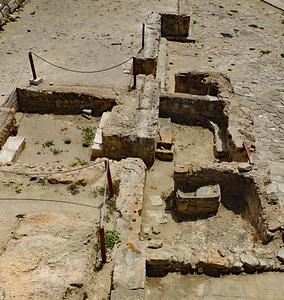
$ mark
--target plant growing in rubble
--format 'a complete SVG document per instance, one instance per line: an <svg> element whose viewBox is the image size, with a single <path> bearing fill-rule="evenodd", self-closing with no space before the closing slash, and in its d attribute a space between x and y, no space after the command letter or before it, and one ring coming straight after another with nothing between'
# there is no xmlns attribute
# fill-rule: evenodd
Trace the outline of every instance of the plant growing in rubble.
<svg viewBox="0 0 284 300"><path fill-rule="evenodd" d="M53 140L49 140L47 141L43 144L42 145L44 148L54 146L54 144Z"/></svg>
<svg viewBox="0 0 284 300"><path fill-rule="evenodd" d="M71 142L72 142L70 138L65 138L63 142L65 143L63 144L71 144Z"/></svg>
<svg viewBox="0 0 284 300"><path fill-rule="evenodd" d="M79 193L79 186L75 183L71 183L67 188L68 191L73 195L75 195Z"/></svg>
<svg viewBox="0 0 284 300"><path fill-rule="evenodd" d="M85 147L89 147L91 144L95 136L94 132L92 127L88 126L90 127L83 127L82 130L83 135L82 144Z"/></svg>
<svg viewBox="0 0 284 300"><path fill-rule="evenodd" d="M120 241L119 233L117 231L113 230L108 230L106 233L105 237L105 241L106 249L108 250L112 250L116 244L120 243L121 239Z"/></svg>

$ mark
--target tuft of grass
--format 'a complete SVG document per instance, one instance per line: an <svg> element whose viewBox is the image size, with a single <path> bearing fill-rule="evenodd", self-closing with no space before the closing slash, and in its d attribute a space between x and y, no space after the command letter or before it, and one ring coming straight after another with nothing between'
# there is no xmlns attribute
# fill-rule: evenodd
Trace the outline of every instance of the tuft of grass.
<svg viewBox="0 0 284 300"><path fill-rule="evenodd" d="M284 18L281 23L283 26L284 24Z"/></svg>
<svg viewBox="0 0 284 300"><path fill-rule="evenodd" d="M94 130L93 128L89 126L90 127L84 127L81 129L82 131L83 136L82 141L82 145L85 147L89 147L91 144L95 136Z"/></svg>
<svg viewBox="0 0 284 300"><path fill-rule="evenodd" d="M194 25L197 24L197 20L193 20L193 23Z"/></svg>
<svg viewBox="0 0 284 300"><path fill-rule="evenodd" d="M220 33L224 38L228 37L229 38L233 38L233 35L229 33Z"/></svg>
<svg viewBox="0 0 284 300"><path fill-rule="evenodd" d="M51 151L53 155L57 156L58 155L62 153L64 151L56 148L53 148Z"/></svg>
<svg viewBox="0 0 284 300"><path fill-rule="evenodd" d="M280 57L281 56L283 59L284 57L284 53L281 53Z"/></svg>
<svg viewBox="0 0 284 300"><path fill-rule="evenodd" d="M88 165L88 162L84 160L77 157L76 157L74 161L69 165L72 167L76 167L77 165L84 166Z"/></svg>
<svg viewBox="0 0 284 300"><path fill-rule="evenodd" d="M71 144L71 142L72 142L70 138L65 138L63 142L65 143L63 144Z"/></svg>
<svg viewBox="0 0 284 300"><path fill-rule="evenodd" d="M251 48L253 47L249 48L250 51L254 51L255 49L256 48Z"/></svg>
<svg viewBox="0 0 284 300"><path fill-rule="evenodd" d="M254 24L251 24L247 26L250 26L248 27L254 28L258 28L258 25Z"/></svg>
<svg viewBox="0 0 284 300"><path fill-rule="evenodd" d="M238 13L238 10L231 10L232 13Z"/></svg>
<svg viewBox="0 0 284 300"><path fill-rule="evenodd" d="M44 148L54 146L54 141L53 140L49 140L47 141L43 144L42 145Z"/></svg>
<svg viewBox="0 0 284 300"><path fill-rule="evenodd" d="M67 188L68 191L73 195L75 195L79 193L79 186L75 183L71 183Z"/></svg>
<svg viewBox="0 0 284 300"><path fill-rule="evenodd" d="M105 237L105 241L106 249L108 250L112 250L117 243L118 245L121 241L118 232L114 230L108 230L106 233Z"/></svg>
<svg viewBox="0 0 284 300"><path fill-rule="evenodd" d="M271 53L271 50L262 50L259 52L263 55L265 55Z"/></svg>

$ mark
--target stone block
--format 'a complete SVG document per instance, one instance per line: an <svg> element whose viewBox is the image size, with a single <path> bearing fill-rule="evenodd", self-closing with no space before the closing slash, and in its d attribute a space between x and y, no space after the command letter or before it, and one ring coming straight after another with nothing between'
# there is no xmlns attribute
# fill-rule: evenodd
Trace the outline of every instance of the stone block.
<svg viewBox="0 0 284 300"><path fill-rule="evenodd" d="M9 137L7 141L0 152L0 163L6 164L7 163L11 163L15 162L18 158L18 157L25 147L26 143L26 141L24 137L21 137L18 136L14 137Z"/></svg>
<svg viewBox="0 0 284 300"><path fill-rule="evenodd" d="M161 91L164 91L165 89L166 77L167 57L167 41L165 38L161 38L161 40L159 48L159 54L157 64L157 68L156 77L161 83Z"/></svg>
<svg viewBox="0 0 284 300"><path fill-rule="evenodd" d="M190 16L189 15L169 14L162 14L161 17L161 33L162 37L165 37L170 40L175 38L178 37L187 38L189 35L190 20Z"/></svg>
<svg viewBox="0 0 284 300"><path fill-rule="evenodd" d="M95 137L93 143L93 144L91 147L91 159L94 160L97 158L103 157L104 155L104 150L102 138L102 131L109 116L110 116L110 112L104 112L100 121L99 126L96 131Z"/></svg>
<svg viewBox="0 0 284 300"><path fill-rule="evenodd" d="M145 285L146 271L146 259L143 252L143 249L136 249L134 250L122 247L120 247L117 251L115 259L115 262L113 274L113 286L115 290L121 288L125 288L131 290L144 289Z"/></svg>
<svg viewBox="0 0 284 300"><path fill-rule="evenodd" d="M145 45L143 50L139 54L135 61L135 66L136 74L142 74L149 75L151 74L155 76L156 74L156 69L159 51L160 37L160 15L155 13L151 13L151 14L147 19L145 29Z"/></svg>
<svg viewBox="0 0 284 300"><path fill-rule="evenodd" d="M128 157L136 157L141 158L149 167L153 164L155 157L157 130L157 126L159 110L159 83L155 80L147 79L144 83L143 88L140 95L135 99L132 98L125 102L125 104L114 107L103 129L102 137L105 156L114 159L119 160Z"/></svg>
<svg viewBox="0 0 284 300"><path fill-rule="evenodd" d="M10 13L12 13L17 9L18 5L18 4L17 0L11 0L8 2L9 10L10 8Z"/></svg>
<svg viewBox="0 0 284 300"><path fill-rule="evenodd" d="M249 273L253 273L257 270L259 266L259 262L257 258L254 256L250 254L242 254L241 256L240 254L240 259L243 264L245 272Z"/></svg>
<svg viewBox="0 0 284 300"><path fill-rule="evenodd" d="M281 248L278 252L277 256L278 260L282 263L284 263L284 248Z"/></svg>
<svg viewBox="0 0 284 300"><path fill-rule="evenodd" d="M1 12L3 16L3 17L7 17L9 15L10 11L9 7L10 6L6 5L2 8Z"/></svg>
<svg viewBox="0 0 284 300"><path fill-rule="evenodd" d="M195 192L183 192L179 190L177 192L176 207L177 213L190 216L197 216L212 215L217 213L219 207L221 195L220 188L218 184L213 186L206 186L198 188Z"/></svg>

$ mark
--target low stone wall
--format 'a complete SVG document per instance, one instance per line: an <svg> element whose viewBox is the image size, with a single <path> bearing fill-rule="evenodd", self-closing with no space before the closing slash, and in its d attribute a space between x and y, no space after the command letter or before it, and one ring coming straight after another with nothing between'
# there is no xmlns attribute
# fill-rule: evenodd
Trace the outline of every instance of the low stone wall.
<svg viewBox="0 0 284 300"><path fill-rule="evenodd" d="M230 101L226 98L219 98L210 96L194 95L179 93L162 93L160 97L160 104L159 111L160 117L171 118L173 122L191 125L192 124L198 124L206 127L213 131L215 135L216 151L217 156L222 156L223 159L231 161L247 161L247 157L243 145L245 141L252 145L254 144L254 137L253 122L249 115L242 111L240 106L237 102L233 100L235 96L231 95Z"/></svg>
<svg viewBox="0 0 284 300"><path fill-rule="evenodd" d="M94 116L101 116L103 112L111 110L116 103L116 94L113 90L84 87L54 87L52 88L48 87L39 89L35 87L31 87L29 88L17 88L18 111L27 113L66 114L81 114L83 109L91 109Z"/></svg>
<svg viewBox="0 0 284 300"><path fill-rule="evenodd" d="M160 97L160 103L159 112L161 117L171 118L173 122L182 123L188 124L196 122L202 122L206 123L210 120L217 124L219 128L226 128L228 125L228 116L224 113L225 105L225 101L219 99L215 97L203 96L197 96L178 93L171 94L167 93L162 93Z"/></svg>
<svg viewBox="0 0 284 300"><path fill-rule="evenodd" d="M119 189L119 194L116 203L117 210L121 216L117 221L117 231L120 232L121 243L115 254L115 261L112 282L111 300L140 300L144 299L144 291L146 275L146 267L145 248L143 242L139 240L141 225L141 214L144 190L146 171L146 167L141 159L128 158L122 163L121 177L121 181Z"/></svg>
<svg viewBox="0 0 284 300"><path fill-rule="evenodd" d="M7 117L4 123L0 129L0 151L4 145L9 137L9 136L17 134L18 128L14 113L10 113Z"/></svg>
<svg viewBox="0 0 284 300"><path fill-rule="evenodd" d="M8 19L9 14L12 14L18 7L22 6L25 1L26 0L11 0L9 1L4 1L4 4L0 5L0 27L6 23Z"/></svg>
<svg viewBox="0 0 284 300"><path fill-rule="evenodd" d="M147 18L145 26L145 44L144 49L141 49L141 51L138 55L134 62L135 64L134 69L136 74L140 74L151 75L156 76L156 69L158 58L160 41L161 35L160 31L161 25L161 16L156 13L151 13L149 17Z"/></svg>

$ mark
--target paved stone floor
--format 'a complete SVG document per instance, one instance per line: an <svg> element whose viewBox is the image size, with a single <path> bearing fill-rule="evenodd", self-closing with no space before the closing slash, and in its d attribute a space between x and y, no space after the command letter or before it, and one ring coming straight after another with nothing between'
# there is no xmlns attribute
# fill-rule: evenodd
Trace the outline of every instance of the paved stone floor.
<svg viewBox="0 0 284 300"><path fill-rule="evenodd" d="M161 278L148 278L146 289L146 300L154 299L159 300L233 300L237 299L248 300L280 300L284 299L284 287L283 283L284 277L284 273L264 273L266 274L250 275L243 275L237 276L233 275L220 278L212 278L204 276L188 276L176 274L169 274L168 276Z"/></svg>

